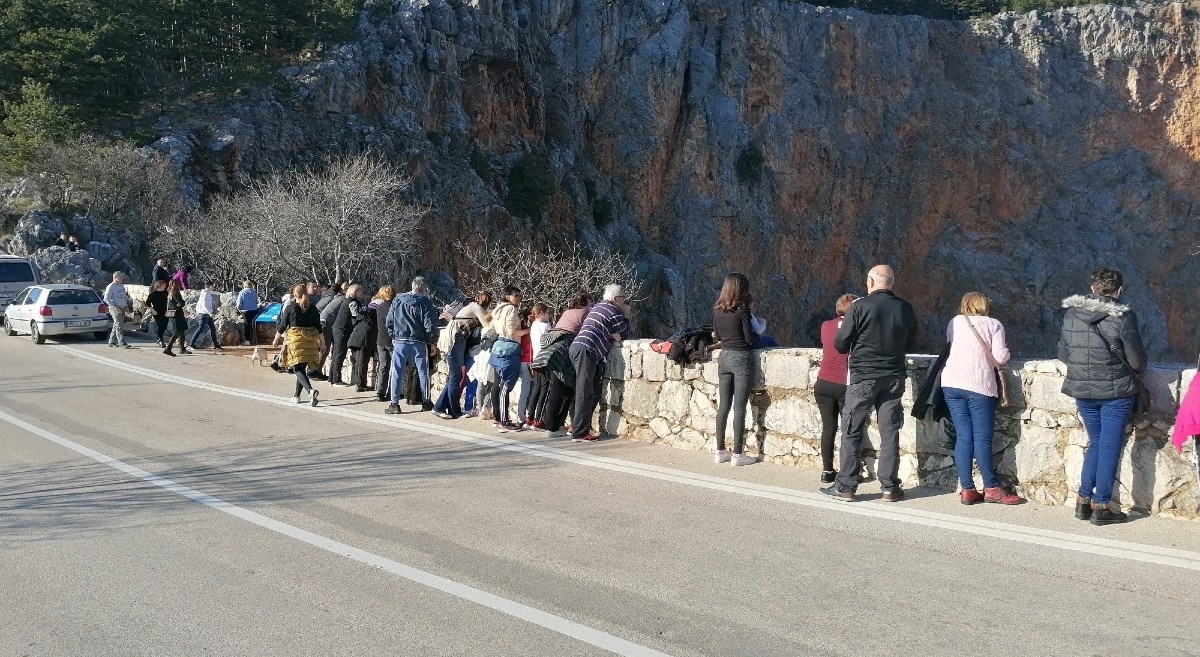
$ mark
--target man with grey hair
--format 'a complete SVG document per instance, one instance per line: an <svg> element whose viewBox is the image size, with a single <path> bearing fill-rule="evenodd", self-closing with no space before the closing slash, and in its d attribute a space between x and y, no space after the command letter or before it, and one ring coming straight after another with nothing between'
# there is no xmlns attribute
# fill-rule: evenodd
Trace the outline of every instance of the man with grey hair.
<svg viewBox="0 0 1200 657"><path fill-rule="evenodd" d="M112 282L105 288L103 300L107 307L113 323L108 342L109 347L131 348L125 341L123 333L123 325L130 302L125 286L126 278L124 273L117 271L112 276Z"/></svg>
<svg viewBox="0 0 1200 657"><path fill-rule="evenodd" d="M848 502L854 499L861 467L860 452L872 408L876 411L880 437L877 473L885 502L896 502L904 496L898 479L899 431L903 422L902 398L907 378L906 353L914 347L917 333L917 318L911 305L893 293L894 273L888 265L877 265L870 270L867 279L868 295L853 302L834 339L834 346L839 353L849 354L847 387L844 410L840 450L841 468L833 484L820 490L825 494Z"/></svg>
<svg viewBox="0 0 1200 657"><path fill-rule="evenodd" d="M406 363L412 362L417 371L421 389L423 410L432 410L433 406L430 397L429 370L429 349L436 343L437 331L436 323L437 313L429 297L429 288L425 277L416 277L412 282L411 293L398 295L393 301L386 320L386 327L393 344L390 384L390 403L385 412L389 414L400 414L399 401L403 387L403 380Z"/></svg>
<svg viewBox="0 0 1200 657"><path fill-rule="evenodd" d="M569 355L576 373L575 398L572 413L572 424L570 436L574 442L594 442L598 437L590 432L592 416L598 402L601 378L611 345L629 337L631 327L627 316L630 311L625 291L620 285L612 284L605 287L603 302L594 305L585 318L569 349Z"/></svg>

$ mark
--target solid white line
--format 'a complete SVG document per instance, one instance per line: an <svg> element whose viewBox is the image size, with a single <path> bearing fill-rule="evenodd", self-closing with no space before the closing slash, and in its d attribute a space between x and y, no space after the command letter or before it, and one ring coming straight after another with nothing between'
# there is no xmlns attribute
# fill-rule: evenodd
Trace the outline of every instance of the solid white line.
<svg viewBox="0 0 1200 657"><path fill-rule="evenodd" d="M376 414L334 406L296 406L287 398L190 379L126 363L70 347L56 346L59 350L93 362L166 382L296 409L411 430L469 443L518 453L711 490L733 493L855 515L870 517L1115 558L1200 571L1200 553L1196 552L970 518L935 512L867 502L848 503L831 499L819 494L711 476L504 438L486 436L468 431L395 416Z"/></svg>
<svg viewBox="0 0 1200 657"><path fill-rule="evenodd" d="M632 657L670 657L664 653L567 619L460 583L271 518L224 501L199 491L153 474L28 423L0 410L0 419L24 430L124 473L245 521L332 553L377 568L419 584L494 610L616 654Z"/></svg>

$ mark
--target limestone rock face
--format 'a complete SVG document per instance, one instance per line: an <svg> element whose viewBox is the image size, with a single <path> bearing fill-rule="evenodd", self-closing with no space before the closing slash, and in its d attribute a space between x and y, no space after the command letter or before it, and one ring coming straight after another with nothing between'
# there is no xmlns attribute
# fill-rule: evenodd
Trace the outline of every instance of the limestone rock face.
<svg viewBox="0 0 1200 657"><path fill-rule="evenodd" d="M1087 288L1087 272L1100 265L1120 266L1127 278L1125 298L1138 310L1152 359L1193 358L1192 335L1200 310L1189 295L1200 271L1193 211L1200 194L1200 37L1196 8L1180 3L1085 7L960 23L868 14L780 0L671 0L644 3L591 0L407 0L383 20L362 19L359 38L319 62L285 71L296 95L237 105L177 125L163 124L159 143L193 196L236 190L253 175L334 152L385 152L414 176L414 192L434 208L425 236L424 266L452 271L463 264L453 241L485 230L553 245L574 239L631 253L647 277L651 299L639 306L638 327L648 333L708 321L717 282L727 270L744 270L754 282L759 311L782 344L810 345L839 293L861 290L865 270L878 260L897 266L900 292L916 303L926 348L935 346L963 291L979 289L990 295L1018 353L1050 355L1058 333L1058 299ZM543 154L551 189L538 219L513 218L503 207L521 152Z"/></svg>

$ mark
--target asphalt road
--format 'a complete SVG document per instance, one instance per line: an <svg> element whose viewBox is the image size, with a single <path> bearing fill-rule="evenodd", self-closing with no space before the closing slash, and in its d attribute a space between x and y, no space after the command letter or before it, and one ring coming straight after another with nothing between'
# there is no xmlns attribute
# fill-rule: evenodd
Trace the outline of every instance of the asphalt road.
<svg viewBox="0 0 1200 657"><path fill-rule="evenodd" d="M77 340L34 347L27 339L0 337L0 655L768 655L967 655L1200 655L1200 524L1152 517L1119 527L1095 528L1074 520L1068 508L960 506L952 495L917 493L901 504L835 502L816 497L814 473L762 464L738 469L711 464L703 454L617 440L583 446L526 433L499 438L477 421L442 422L420 412L390 418L370 396L321 387L328 401L316 410L290 404L291 380L239 358L201 354L171 360L151 348L120 351Z"/></svg>

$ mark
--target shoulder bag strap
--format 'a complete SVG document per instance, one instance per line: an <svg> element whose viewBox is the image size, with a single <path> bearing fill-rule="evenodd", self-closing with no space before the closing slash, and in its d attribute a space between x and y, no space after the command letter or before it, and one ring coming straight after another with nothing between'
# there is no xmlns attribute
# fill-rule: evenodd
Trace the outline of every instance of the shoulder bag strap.
<svg viewBox="0 0 1200 657"><path fill-rule="evenodd" d="M994 368L998 369L1002 366L997 363L992 353L991 346L985 341L983 339L980 334L974 326L970 319L964 316L964 319L973 334L983 349L989 361Z"/></svg>
<svg viewBox="0 0 1200 657"><path fill-rule="evenodd" d="M1119 361L1130 373L1132 377L1140 382L1140 376L1131 366L1127 360L1123 352L1118 350L1112 345L1107 340L1099 329L1097 324L1091 324L1090 326L1105 346L1107 350L1115 356Z"/></svg>

